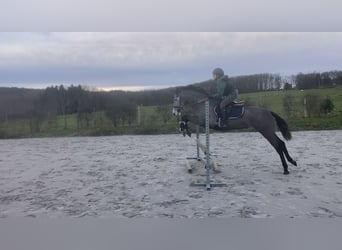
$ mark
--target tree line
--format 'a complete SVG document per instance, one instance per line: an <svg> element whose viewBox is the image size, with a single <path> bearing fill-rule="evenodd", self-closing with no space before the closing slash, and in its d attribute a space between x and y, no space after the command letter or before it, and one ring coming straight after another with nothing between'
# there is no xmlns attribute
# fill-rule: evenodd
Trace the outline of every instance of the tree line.
<svg viewBox="0 0 342 250"><path fill-rule="evenodd" d="M44 120L53 121L54 117L59 116L64 117L64 128L68 127L66 116L72 114L77 114L77 127L88 126L90 115L95 112L103 111L111 121L114 127L126 124L131 125L136 118L137 112L137 107L141 105L148 106L154 105L160 107L158 110L165 114L165 106L172 103L175 87L157 90L139 91L133 92L121 91L99 92L88 90L79 85L66 87L61 86L52 86L43 90L39 90L12 88L0 88L0 122L17 119L31 119L32 131L39 131L40 127L40 123ZM306 74L302 73L288 77L283 77L278 74L260 74L232 77L229 78L232 84L236 85L240 93L286 89L296 88L303 89L330 87L342 85L342 71L330 71L321 73L310 73ZM214 91L215 84L210 80L195 84L207 89L210 92Z"/></svg>
<svg viewBox="0 0 342 250"><path fill-rule="evenodd" d="M84 127L90 127L89 123L92 115L96 112L104 112L115 127L126 124L131 125L136 118L137 110L137 106L142 105L157 105L161 106L171 103L173 92L168 89L156 91L150 91L132 92L120 91L102 92L90 91L80 85L76 86L71 86L66 88L62 85L58 86L51 86L42 91L37 95L31 95L32 102L26 113L22 116L14 115L13 118L27 118L31 119L32 132L39 132L41 123L46 120L52 124L57 115L64 117L64 129L68 128L67 119L67 115L76 114L77 120L77 129ZM2 119L7 118L12 116L7 113L2 115Z"/></svg>
<svg viewBox="0 0 342 250"><path fill-rule="evenodd" d="M243 76L239 76L230 78L232 83L236 85L241 93L255 92L262 91L285 89L311 89L331 87L338 86L342 86L342 71L335 70L321 73L316 72L310 73L298 73L297 75L287 76L282 76L279 74L258 74Z"/></svg>

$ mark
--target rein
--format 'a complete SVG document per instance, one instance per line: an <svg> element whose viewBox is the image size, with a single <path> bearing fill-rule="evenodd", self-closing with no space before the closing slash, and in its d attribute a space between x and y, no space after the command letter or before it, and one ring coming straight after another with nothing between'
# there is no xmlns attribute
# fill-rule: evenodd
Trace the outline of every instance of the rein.
<svg viewBox="0 0 342 250"><path fill-rule="evenodd" d="M201 98L203 99L199 99L196 104L199 104L204 102L210 99L208 98Z"/></svg>

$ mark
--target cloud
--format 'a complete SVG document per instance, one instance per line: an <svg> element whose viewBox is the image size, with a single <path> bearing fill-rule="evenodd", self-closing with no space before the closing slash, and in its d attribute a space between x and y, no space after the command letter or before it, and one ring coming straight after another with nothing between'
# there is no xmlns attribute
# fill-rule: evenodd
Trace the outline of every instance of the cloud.
<svg viewBox="0 0 342 250"><path fill-rule="evenodd" d="M41 33L0 33L0 82L4 84L10 82L73 82L108 85L161 85L165 84L189 83L209 79L212 68L219 66L224 68L229 75L270 72L289 73L297 73L301 71L320 70L331 70L336 69L342 65L342 56L339 52L342 48L342 33L331 33L243 32L71 32Z"/></svg>
<svg viewBox="0 0 342 250"><path fill-rule="evenodd" d="M16 35L12 37L7 37L7 42L0 42L0 53L3 59L0 63L2 66L11 65L25 65L30 66L42 64L43 65L65 65L78 66L82 65L87 66L93 65L120 68L142 68L146 65L150 67L163 65L167 67L171 65L181 64L185 65L190 62L193 62L199 59L216 53L216 51L224 49L222 42L223 36L212 33L52 33L48 35L44 34L34 34L30 36L24 33L22 39Z"/></svg>
<svg viewBox="0 0 342 250"><path fill-rule="evenodd" d="M165 0L161 1L149 0L68 0L51 1L41 0L2 0L0 12L0 30L5 31L118 31L140 32L145 31L166 31L170 32L179 31L226 31L230 32L245 31L269 31L273 32L282 31L341 31L341 18L340 11L342 3L338 0L251 0L241 0L237 1L229 0Z"/></svg>
<svg viewBox="0 0 342 250"><path fill-rule="evenodd" d="M311 49L329 51L331 46L341 48L342 33L212 33L119 33L80 33L18 33L7 37L0 42L0 55L5 60L0 61L0 65L43 65L100 66L124 68L163 66L167 67L174 65L184 66L190 63L205 62L208 58L233 57L244 55L253 55L265 53L277 53L281 51L287 52L291 50L300 51L306 48Z"/></svg>

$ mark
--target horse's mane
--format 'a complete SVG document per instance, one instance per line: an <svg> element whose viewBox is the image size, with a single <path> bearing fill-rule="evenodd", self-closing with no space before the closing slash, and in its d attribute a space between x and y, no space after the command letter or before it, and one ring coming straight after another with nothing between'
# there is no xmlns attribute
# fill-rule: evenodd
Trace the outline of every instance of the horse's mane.
<svg viewBox="0 0 342 250"><path fill-rule="evenodd" d="M182 92L180 91L185 90L194 91L200 93L206 96L207 97L211 96L202 88L197 86L196 86L192 84L190 85L188 85L183 87L177 88L177 93Z"/></svg>

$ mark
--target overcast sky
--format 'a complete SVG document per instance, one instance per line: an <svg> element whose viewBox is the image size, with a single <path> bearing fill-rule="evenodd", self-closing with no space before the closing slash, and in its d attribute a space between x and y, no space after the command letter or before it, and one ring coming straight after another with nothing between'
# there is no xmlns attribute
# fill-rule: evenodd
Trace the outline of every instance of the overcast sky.
<svg viewBox="0 0 342 250"><path fill-rule="evenodd" d="M297 33L225 32L221 33L207 32L160 32L144 33L140 32L66 33L10 33L2 32L0 36L0 86L44 87L54 84L79 84L96 87L129 87L160 88L202 81L209 79L213 68L222 67L228 75L232 76L259 73L278 73L285 75L318 71L341 70L342 60L342 33L313 33L301 32Z"/></svg>
<svg viewBox="0 0 342 250"><path fill-rule="evenodd" d="M342 60L342 25L341 4L339 0L192 0L81 0L2 0L0 11L0 86L37 87L42 88L56 84L80 84L94 87L111 88L160 88L193 83L209 79L213 68L222 67L229 76L260 73L278 73L285 75L318 71L341 70Z"/></svg>

